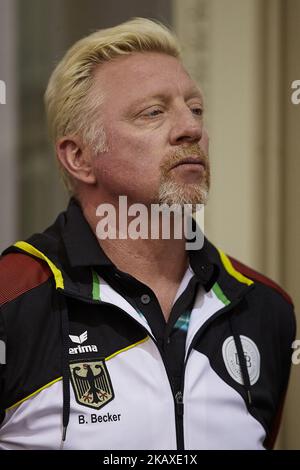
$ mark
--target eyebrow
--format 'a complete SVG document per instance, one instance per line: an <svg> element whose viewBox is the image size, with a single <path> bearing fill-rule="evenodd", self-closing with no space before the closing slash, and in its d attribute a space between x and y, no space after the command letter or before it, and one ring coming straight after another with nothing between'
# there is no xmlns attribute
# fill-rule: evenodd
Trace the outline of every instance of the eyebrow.
<svg viewBox="0 0 300 470"><path fill-rule="evenodd" d="M202 102L204 100L203 95L200 89L201 88L199 88L195 86L190 89L188 95L187 93L188 99L196 97L201 99Z"/></svg>
<svg viewBox="0 0 300 470"><path fill-rule="evenodd" d="M130 104L130 109L133 109L141 105L146 101L154 100L165 101L170 101L170 94L166 93L157 93L157 94L145 96L137 99ZM187 92L185 98L187 100L194 98L199 98L203 104L203 96L199 88L195 87L192 88Z"/></svg>

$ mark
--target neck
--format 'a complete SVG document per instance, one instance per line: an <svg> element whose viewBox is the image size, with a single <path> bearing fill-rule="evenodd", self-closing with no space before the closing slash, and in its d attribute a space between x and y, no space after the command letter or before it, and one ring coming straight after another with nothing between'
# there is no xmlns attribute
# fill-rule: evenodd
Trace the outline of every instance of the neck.
<svg viewBox="0 0 300 470"><path fill-rule="evenodd" d="M116 239L109 238L98 240L101 247L107 255L119 270L126 272L150 287L155 291L159 288L161 282L168 283L169 285L178 286L184 274L188 264L188 257L185 248L185 238L178 239L171 236L169 239L163 239L160 232L158 239L152 239L151 237L134 239L127 237L123 239L119 237L119 227L116 227ZM96 207L90 204L81 204L84 216L96 235L99 218L96 214Z"/></svg>

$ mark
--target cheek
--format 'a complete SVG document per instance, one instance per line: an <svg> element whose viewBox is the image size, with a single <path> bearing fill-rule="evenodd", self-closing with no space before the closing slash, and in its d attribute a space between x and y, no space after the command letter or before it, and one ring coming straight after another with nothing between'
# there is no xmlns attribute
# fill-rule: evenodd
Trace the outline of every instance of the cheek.
<svg viewBox="0 0 300 470"><path fill-rule="evenodd" d="M158 186L160 178L159 164L162 157L157 146L156 147L151 136L143 137L123 135L115 132L108 135L108 151L98 156L95 162L95 171L100 188L101 186L111 193L118 194L133 194L137 197L142 197L155 191Z"/></svg>
<svg viewBox="0 0 300 470"><path fill-rule="evenodd" d="M158 171L162 156L159 150L159 144L155 141L154 136L149 133L141 135L131 130L111 134L110 139L111 144L110 149L110 156L109 158L114 168L119 168L119 171L132 172L138 177L145 177L145 171L153 173Z"/></svg>

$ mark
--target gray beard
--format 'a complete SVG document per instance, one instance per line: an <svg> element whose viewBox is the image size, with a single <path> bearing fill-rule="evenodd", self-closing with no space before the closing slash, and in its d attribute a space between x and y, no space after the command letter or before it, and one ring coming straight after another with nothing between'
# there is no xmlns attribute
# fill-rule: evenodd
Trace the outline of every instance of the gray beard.
<svg viewBox="0 0 300 470"><path fill-rule="evenodd" d="M176 204L183 206L185 204L201 204L206 205L208 200L208 196L209 192L206 184L186 184L186 185L177 183L177 182L165 180L161 182L159 189L158 200L158 204L165 204L169 205Z"/></svg>

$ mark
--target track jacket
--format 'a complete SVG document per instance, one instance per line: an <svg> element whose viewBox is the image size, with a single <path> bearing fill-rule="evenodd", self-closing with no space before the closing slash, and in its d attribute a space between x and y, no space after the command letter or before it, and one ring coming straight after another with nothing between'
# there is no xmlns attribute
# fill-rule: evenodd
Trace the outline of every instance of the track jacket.
<svg viewBox="0 0 300 470"><path fill-rule="evenodd" d="M0 449L262 449L273 445L288 381L291 362L291 345L295 336L295 318L289 297L273 282L225 255L206 239L202 249L189 253L190 265L177 294L168 325L163 326L157 300L151 289L115 267L101 249L76 202L72 199L67 211L59 215L54 224L43 233L35 235L25 242L18 242L6 250L0 260L0 342L1 358L0 373Z"/></svg>

